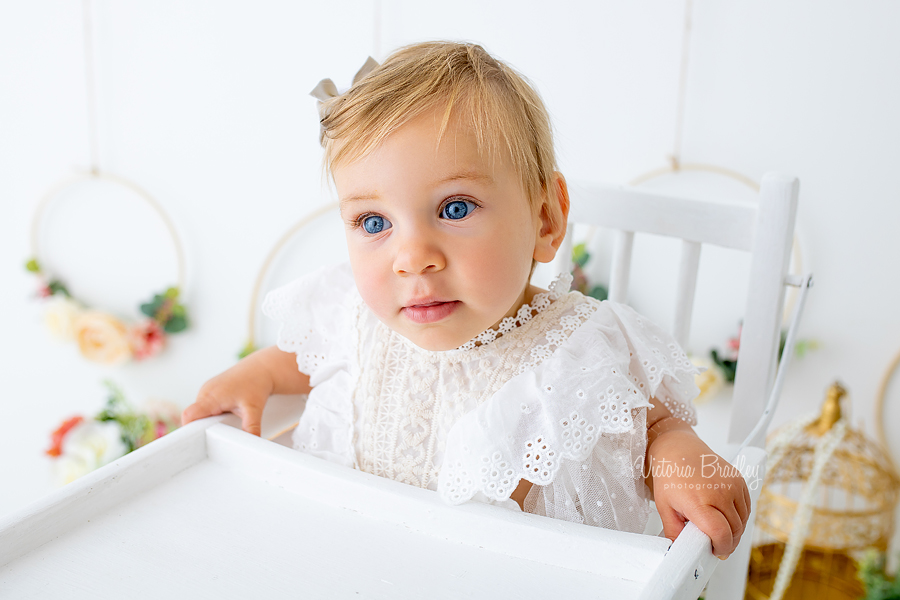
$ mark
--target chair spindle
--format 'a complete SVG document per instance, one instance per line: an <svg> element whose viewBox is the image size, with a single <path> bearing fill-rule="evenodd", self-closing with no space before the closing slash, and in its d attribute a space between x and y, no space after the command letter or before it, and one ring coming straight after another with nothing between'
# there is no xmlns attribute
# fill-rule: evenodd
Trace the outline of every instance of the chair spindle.
<svg viewBox="0 0 900 600"><path fill-rule="evenodd" d="M611 269L609 291L609 300L619 303L624 303L627 297L634 238L634 232L626 231L617 231Z"/></svg>
<svg viewBox="0 0 900 600"><path fill-rule="evenodd" d="M685 347L689 336L694 299L702 244L693 241L683 240L677 288L676 304L674 322L673 335L680 346Z"/></svg>

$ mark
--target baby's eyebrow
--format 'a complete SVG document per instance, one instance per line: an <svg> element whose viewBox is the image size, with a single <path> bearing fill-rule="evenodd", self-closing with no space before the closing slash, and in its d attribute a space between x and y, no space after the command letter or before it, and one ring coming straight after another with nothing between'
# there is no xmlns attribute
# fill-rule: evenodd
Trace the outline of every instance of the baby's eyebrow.
<svg viewBox="0 0 900 600"><path fill-rule="evenodd" d="M466 180L481 181L489 183L493 182L492 178L486 174L479 171L462 171L464 172L455 173L443 178L436 183L442 184L460 180Z"/></svg>
<svg viewBox="0 0 900 600"><path fill-rule="evenodd" d="M354 201L373 200L378 200L381 198L379 194L373 192L369 193L365 193L353 195L345 198L340 199L340 204L343 205Z"/></svg>

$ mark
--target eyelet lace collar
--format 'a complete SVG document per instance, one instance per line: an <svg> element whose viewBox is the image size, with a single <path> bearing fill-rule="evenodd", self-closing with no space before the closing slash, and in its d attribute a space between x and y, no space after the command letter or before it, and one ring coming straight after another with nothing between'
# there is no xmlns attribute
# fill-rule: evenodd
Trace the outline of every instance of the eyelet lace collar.
<svg viewBox="0 0 900 600"><path fill-rule="evenodd" d="M573 279L570 273L559 273L549 286L549 290L535 295L530 303L521 305L514 317L507 317L502 320L497 328L489 328L468 342L459 347L458 350L471 350L480 345L487 344L519 327L525 324L570 290Z"/></svg>

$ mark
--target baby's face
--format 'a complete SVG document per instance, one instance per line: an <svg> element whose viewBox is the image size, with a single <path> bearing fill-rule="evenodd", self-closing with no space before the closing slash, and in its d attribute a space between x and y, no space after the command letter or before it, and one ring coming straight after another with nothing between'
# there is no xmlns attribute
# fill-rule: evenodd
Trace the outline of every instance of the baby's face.
<svg viewBox="0 0 900 600"><path fill-rule="evenodd" d="M526 288L543 221L533 214L519 177L507 159L492 161L480 155L473 134L465 122L451 121L438 146L440 112L424 114L392 133L372 154L336 168L334 174L355 282L364 301L382 322L420 347L430 350L453 350L512 314L533 294Z"/></svg>

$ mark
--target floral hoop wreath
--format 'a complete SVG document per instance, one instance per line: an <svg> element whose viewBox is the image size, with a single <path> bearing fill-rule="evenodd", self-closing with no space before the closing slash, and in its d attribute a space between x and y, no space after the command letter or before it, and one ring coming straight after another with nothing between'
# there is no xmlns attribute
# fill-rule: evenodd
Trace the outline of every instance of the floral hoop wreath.
<svg viewBox="0 0 900 600"><path fill-rule="evenodd" d="M257 275L251 296L248 319L248 329L247 342L238 355L239 360L259 349L256 342L257 330L257 318L260 307L260 296L266 276L274 260L289 240L305 227L318 218L337 209L339 202L332 202L310 212L304 216L288 230L281 237L271 249ZM271 440L276 438L296 427L297 419L290 419L285 421L276 434L266 436Z"/></svg>
<svg viewBox="0 0 900 600"><path fill-rule="evenodd" d="M27 270L38 276L40 284L37 294L39 298L49 299L44 317L45 323L56 338L77 341L80 353L88 360L107 365L120 364L130 359L143 360L158 353L164 347L167 334L179 333L188 327L188 318L185 308L179 301L180 292L184 285L185 262L183 250L173 224L162 208L148 193L132 182L116 176L95 171L80 173L53 186L38 204L32 221L31 238L31 257L25 265ZM178 259L178 283L155 295L147 302L140 304L140 312L148 318L134 323L127 323L105 312L90 308L85 304L74 299L62 281L44 270L39 258L39 237L42 218L48 203L62 191L78 183L93 180L104 180L131 190L146 202L159 216L165 225L172 239Z"/></svg>
<svg viewBox="0 0 900 600"><path fill-rule="evenodd" d="M675 175L687 171L712 173L728 178L744 185L758 195L760 191L760 184L749 177L727 168L705 163L680 163L676 157L670 156L671 165L649 171L637 176L628 182L629 186L637 187L647 182L665 175ZM788 286L784 305L782 322L786 325L790 321L794 308L799 296L799 288L792 286ZM791 264L794 268L794 272L802 273L803 258L798 236L795 232L792 243L791 256Z"/></svg>
<svg viewBox="0 0 900 600"><path fill-rule="evenodd" d="M271 249L257 275L251 297L248 319L248 329L247 342L239 353L237 358L243 358L260 348L256 345L257 324L257 317L260 306L259 300L263 284L271 264L287 242L303 228L319 217L339 207L339 202L331 202L305 215L287 231L281 237Z"/></svg>

